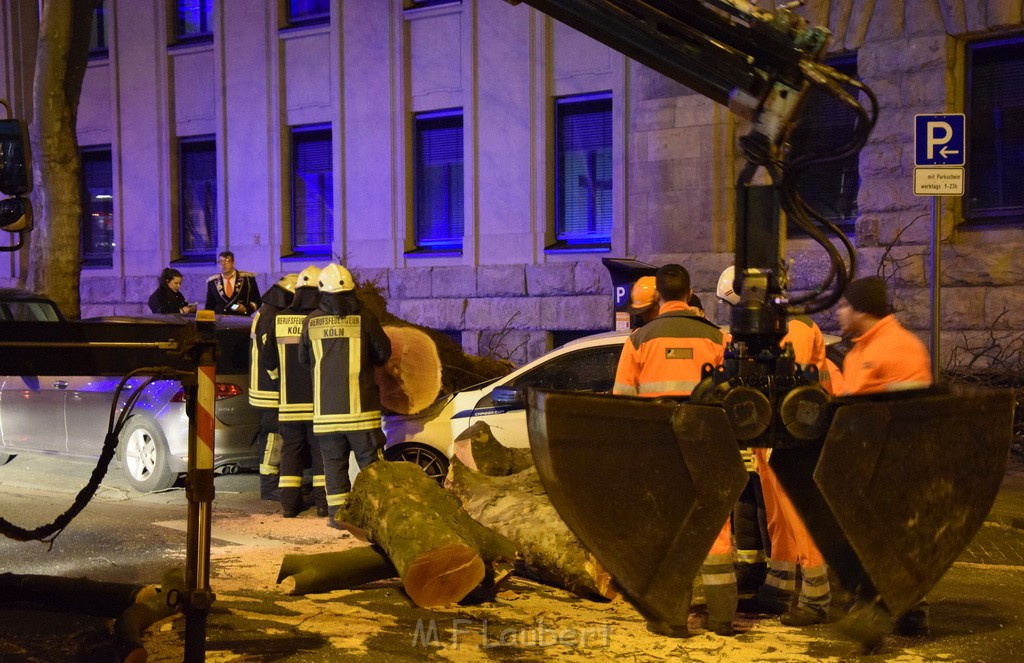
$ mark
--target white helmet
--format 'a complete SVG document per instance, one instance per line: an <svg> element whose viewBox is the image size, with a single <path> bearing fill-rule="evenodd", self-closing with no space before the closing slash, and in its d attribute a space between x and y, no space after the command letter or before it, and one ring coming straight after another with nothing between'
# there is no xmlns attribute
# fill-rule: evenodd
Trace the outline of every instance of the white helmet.
<svg viewBox="0 0 1024 663"><path fill-rule="evenodd" d="M289 274L280 278L276 285L286 291L294 294L298 278L298 274Z"/></svg>
<svg viewBox="0 0 1024 663"><path fill-rule="evenodd" d="M740 301L740 295L734 290L735 270L734 266L728 266L721 274L718 281L716 294L719 299L731 305L737 305Z"/></svg>
<svg viewBox="0 0 1024 663"><path fill-rule="evenodd" d="M317 266L310 265L304 269L298 274L296 286L297 288L308 287L317 287L319 276L321 270Z"/></svg>
<svg viewBox="0 0 1024 663"><path fill-rule="evenodd" d="M354 280L350 272L344 267L335 263L331 263L324 268L320 273L319 278L319 288L322 293L335 293L351 291L355 288Z"/></svg>

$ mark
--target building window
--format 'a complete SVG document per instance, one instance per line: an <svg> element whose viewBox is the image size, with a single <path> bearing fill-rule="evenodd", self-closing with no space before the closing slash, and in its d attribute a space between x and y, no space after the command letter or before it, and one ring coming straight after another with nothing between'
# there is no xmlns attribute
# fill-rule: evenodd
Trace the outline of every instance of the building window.
<svg viewBox="0 0 1024 663"><path fill-rule="evenodd" d="M287 24L291 27L330 23L330 0L287 0Z"/></svg>
<svg viewBox="0 0 1024 663"><path fill-rule="evenodd" d="M841 160L813 165L801 173L796 187L800 195L811 208L840 228L844 233L853 234L859 211L857 201L859 186L859 155L853 154ZM855 111L831 95L813 89L809 94L798 124L790 135L791 161L807 154L830 153L843 146L852 137L857 118ZM858 77L856 54L829 59L825 63L854 80ZM796 236L807 235L790 222L789 234ZM856 97L857 91L848 85L845 89Z"/></svg>
<svg viewBox="0 0 1024 663"><path fill-rule="evenodd" d="M175 38L178 42L205 41L212 39L213 31L213 22L214 0L176 0Z"/></svg>
<svg viewBox="0 0 1024 663"><path fill-rule="evenodd" d="M442 5L461 4L461 0L404 0L403 9L413 9L437 6Z"/></svg>
<svg viewBox="0 0 1024 663"><path fill-rule="evenodd" d="M294 127L291 134L292 194L292 217L291 234L293 252L300 254L315 254L329 256L334 233L333 202L332 133L328 126Z"/></svg>
<svg viewBox="0 0 1024 663"><path fill-rule="evenodd" d="M435 251L461 251L464 227L463 166L463 112L459 109L420 114L415 119L415 176L414 191L415 239L417 248Z"/></svg>
<svg viewBox="0 0 1024 663"><path fill-rule="evenodd" d="M108 2L104 0L99 7L94 10L92 24L90 32L90 41L88 55L90 59L100 59L108 57L108 28L106 20L108 8Z"/></svg>
<svg viewBox="0 0 1024 663"><path fill-rule="evenodd" d="M112 156L110 146L87 147L81 150L82 173L82 198L81 243L82 265L89 267L112 267L114 245Z"/></svg>
<svg viewBox="0 0 1024 663"><path fill-rule="evenodd" d="M603 93L585 96L557 99L555 103L555 151L557 162L555 173L555 237L558 245L577 248L610 246L612 223L612 99L610 94Z"/></svg>
<svg viewBox="0 0 1024 663"><path fill-rule="evenodd" d="M965 217L973 222L993 223L1024 220L1024 90L1024 35L1011 38L969 44L967 55L967 161L969 165Z"/></svg>
<svg viewBox="0 0 1024 663"><path fill-rule="evenodd" d="M218 244L216 142L212 136L180 139L179 148L180 180L179 237L181 257L213 258Z"/></svg>

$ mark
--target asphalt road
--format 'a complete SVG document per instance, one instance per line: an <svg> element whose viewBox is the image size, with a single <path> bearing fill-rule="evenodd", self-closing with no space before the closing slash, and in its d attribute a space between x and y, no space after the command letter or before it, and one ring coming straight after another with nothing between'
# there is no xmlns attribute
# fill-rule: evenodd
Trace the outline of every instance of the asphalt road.
<svg viewBox="0 0 1024 663"><path fill-rule="evenodd" d="M216 578L211 584L218 597L210 614L206 642L206 660L239 662L374 661L783 661L991 662L1024 661L1024 531L989 524L930 594L933 635L924 639L891 638L884 652L865 658L829 624L803 629L786 628L767 616L741 613L737 637L720 638L701 630L699 608L691 617L692 638L675 640L649 634L635 611L622 600L604 604L579 600L564 592L515 578L494 602L427 610L411 604L393 580L363 588L302 597L285 596L275 586L273 576L282 555L327 540L322 522L309 516L285 522L276 513L276 506L256 499L257 476L237 475L216 478L216 512L223 522L260 522L269 534L215 531ZM184 559L186 499L181 487L149 496L132 492L113 467L96 498L52 545L0 540L0 571L23 574L34 573L142 584L156 582L168 566L180 566ZM109 619L0 604L0 662L110 661ZM68 504L93 468L89 463L23 456L0 468L0 516L28 528L48 522ZM146 634L151 663L182 661L184 621L180 616L155 625ZM835 591L834 619L842 616L843 592Z"/></svg>

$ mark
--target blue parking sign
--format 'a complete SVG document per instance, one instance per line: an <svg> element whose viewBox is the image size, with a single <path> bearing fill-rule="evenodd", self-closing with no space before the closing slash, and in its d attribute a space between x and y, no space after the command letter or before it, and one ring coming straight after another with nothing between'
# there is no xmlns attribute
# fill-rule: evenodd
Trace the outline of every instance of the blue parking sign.
<svg viewBox="0 0 1024 663"><path fill-rule="evenodd" d="M938 114L934 115L915 115L915 166L945 166L965 164L965 116L961 114Z"/></svg>

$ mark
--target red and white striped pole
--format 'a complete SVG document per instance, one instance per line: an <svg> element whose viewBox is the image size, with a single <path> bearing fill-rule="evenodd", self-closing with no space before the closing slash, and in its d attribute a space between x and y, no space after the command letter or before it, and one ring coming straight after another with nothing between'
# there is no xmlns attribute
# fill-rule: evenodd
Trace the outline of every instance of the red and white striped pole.
<svg viewBox="0 0 1024 663"><path fill-rule="evenodd" d="M189 416L188 472L186 479L186 494L188 505L186 564L186 595L183 600L185 617L185 663L202 663L205 659L205 643L207 619L214 596L209 586L209 569L212 519L211 514L214 495L214 463L216 356L217 352L215 316L212 310L199 310L196 316L196 326L200 339L193 351L197 366L195 385L186 389L188 396L187 409Z"/></svg>

